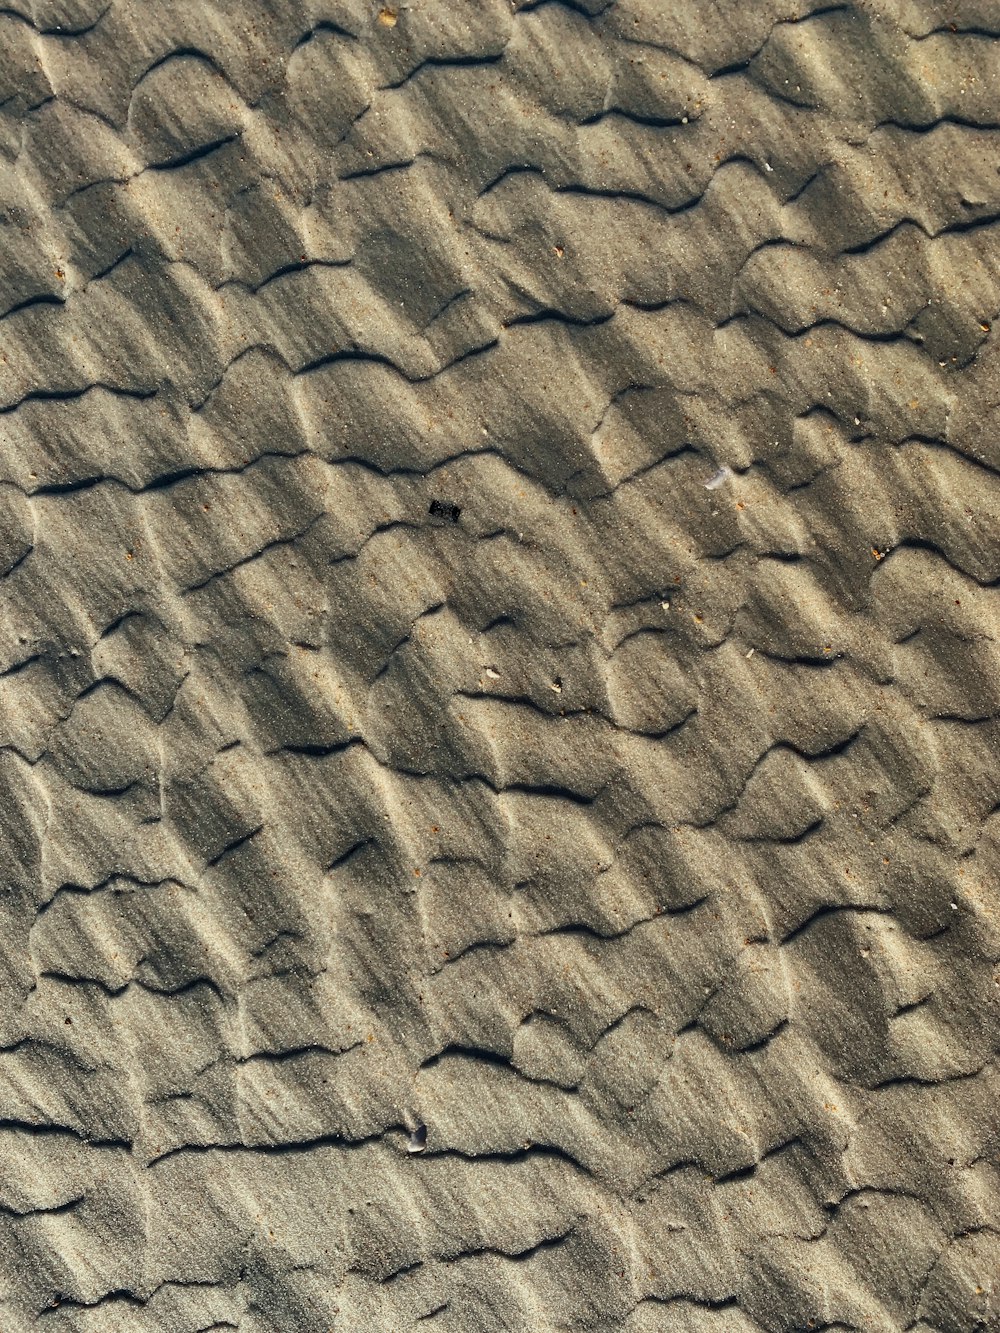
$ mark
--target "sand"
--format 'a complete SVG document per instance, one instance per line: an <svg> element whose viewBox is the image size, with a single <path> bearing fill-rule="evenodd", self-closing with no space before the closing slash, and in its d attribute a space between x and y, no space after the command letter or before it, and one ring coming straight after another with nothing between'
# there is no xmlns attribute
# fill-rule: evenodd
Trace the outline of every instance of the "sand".
<svg viewBox="0 0 1000 1333"><path fill-rule="evenodd" d="M782 0L415 0L411 3L26 0L0 17L0 1329L90 1333L345 1330L975 1333L1000 1328L999 610L1000 18L987 0Z"/></svg>

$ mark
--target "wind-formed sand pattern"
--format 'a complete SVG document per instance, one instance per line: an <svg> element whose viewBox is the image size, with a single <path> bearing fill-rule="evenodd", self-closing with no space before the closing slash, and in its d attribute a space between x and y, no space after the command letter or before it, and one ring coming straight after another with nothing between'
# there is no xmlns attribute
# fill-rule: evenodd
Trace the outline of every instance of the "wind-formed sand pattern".
<svg viewBox="0 0 1000 1333"><path fill-rule="evenodd" d="M245 1L13 0L0 19L0 1330L98 1333L516 1332L984 1333L1000 1327L999 521L1000 9L985 0L577 0Z"/></svg>

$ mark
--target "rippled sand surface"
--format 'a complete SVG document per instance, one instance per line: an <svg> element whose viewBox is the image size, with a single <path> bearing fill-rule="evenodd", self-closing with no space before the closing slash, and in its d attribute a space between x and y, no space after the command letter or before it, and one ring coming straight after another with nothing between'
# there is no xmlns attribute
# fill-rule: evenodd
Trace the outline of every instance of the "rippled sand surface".
<svg viewBox="0 0 1000 1333"><path fill-rule="evenodd" d="M982 1333L1000 1326L999 612L1000 10L985 0L752 0L286 1L13 0L0 22L0 1329L107 1333L509 1331Z"/></svg>

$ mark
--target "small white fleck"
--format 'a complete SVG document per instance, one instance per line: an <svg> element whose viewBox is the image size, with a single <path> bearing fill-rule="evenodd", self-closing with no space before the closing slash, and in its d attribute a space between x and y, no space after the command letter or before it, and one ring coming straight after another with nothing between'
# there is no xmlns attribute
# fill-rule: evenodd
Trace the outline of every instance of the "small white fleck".
<svg viewBox="0 0 1000 1333"><path fill-rule="evenodd" d="M486 676L491 679L499 679L500 674L496 669L491 666L488 666L484 668Z"/></svg>
<svg viewBox="0 0 1000 1333"><path fill-rule="evenodd" d="M958 906L957 902L952 901L950 904L952 910L958 910Z"/></svg>
<svg viewBox="0 0 1000 1333"><path fill-rule="evenodd" d="M668 600L661 601L661 608L665 611L669 611L671 604Z"/></svg>
<svg viewBox="0 0 1000 1333"><path fill-rule="evenodd" d="M550 683L549 688L554 692L558 694L562 692L562 682L561 678L557 677L552 681Z"/></svg>
<svg viewBox="0 0 1000 1333"><path fill-rule="evenodd" d="M724 465L704 483L703 484L705 489L712 490L718 489L729 479L734 475L732 471L728 466Z"/></svg>
<svg viewBox="0 0 1000 1333"><path fill-rule="evenodd" d="M744 655L748 661L753 655L755 651L755 647L751 647L749 651Z"/></svg>
<svg viewBox="0 0 1000 1333"><path fill-rule="evenodd" d="M769 173L773 172L773 167L769 163L765 161L763 165L764 165L765 171Z"/></svg>
<svg viewBox="0 0 1000 1333"><path fill-rule="evenodd" d="M689 117L685 116L681 118L681 123L683 124L687 124L688 122L688 118Z"/></svg>

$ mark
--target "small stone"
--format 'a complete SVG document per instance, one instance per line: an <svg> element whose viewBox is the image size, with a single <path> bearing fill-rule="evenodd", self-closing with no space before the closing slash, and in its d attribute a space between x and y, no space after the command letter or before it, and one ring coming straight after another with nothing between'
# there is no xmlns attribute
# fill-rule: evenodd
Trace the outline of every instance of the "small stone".
<svg viewBox="0 0 1000 1333"><path fill-rule="evenodd" d="M433 517L452 523L457 523L461 513L461 508L453 502L434 499L430 504L428 513Z"/></svg>

